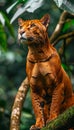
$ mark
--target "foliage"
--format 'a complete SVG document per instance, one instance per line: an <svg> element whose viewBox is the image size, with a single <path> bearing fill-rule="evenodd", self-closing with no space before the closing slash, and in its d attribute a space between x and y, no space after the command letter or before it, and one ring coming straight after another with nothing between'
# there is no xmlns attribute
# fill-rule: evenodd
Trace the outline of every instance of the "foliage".
<svg viewBox="0 0 74 130"><path fill-rule="evenodd" d="M18 45L17 34L18 27L17 22L17 17L23 17L24 19L28 19L41 18L45 13L49 13L51 17L51 19L50 26L48 30L49 35L50 37L53 32L59 19L60 15L62 12L55 4L55 2L51 0L43 0L39 4L37 3L41 1L36 0L32 1L33 0L17 0L15 3L14 0L1 0L0 3L0 10L1 8L0 15L0 129L10 130L9 129L9 123L11 110L13 103L17 90L21 83L24 78L25 78L26 74L25 69L27 49L27 46L20 46ZM23 108L21 120L21 130L28 130L32 123L33 124L34 122L34 115L32 109L31 101L30 98L30 94L28 93L26 101ZM74 62L73 50L74 46L73 41L72 41L68 48L67 46L66 53L67 61L70 62ZM74 29L74 19L65 23L62 32L63 34L70 31ZM72 73L74 73L74 68L72 64L70 65L71 67ZM17 14L18 10L20 11L21 8L22 10L18 16ZM62 56L62 61L65 67L66 67L66 64L64 64L64 61ZM60 49L58 48L62 45L58 44L57 48ZM29 4L29 2L31 2L34 4ZM10 21L14 23L12 25L10 22ZM9 13L6 12L9 11ZM26 8L25 10L23 9Z"/></svg>
<svg viewBox="0 0 74 130"><path fill-rule="evenodd" d="M0 35L1 33L0 38L0 43L1 43L0 47L4 48L5 51L6 49L6 36L5 31L1 23L0 25Z"/></svg>
<svg viewBox="0 0 74 130"><path fill-rule="evenodd" d="M11 24L10 23L10 22L7 16L4 12L0 12L0 22L1 20L0 27L0 44L1 42L0 48L3 48L5 51L7 48L7 36L5 27L7 27L8 30L11 36L15 38L14 31L14 30Z"/></svg>
<svg viewBox="0 0 74 130"><path fill-rule="evenodd" d="M54 0L54 1L58 7L64 10L66 10L70 13L74 13L74 9L73 2L71 2L71 0L70 1L66 0L60 0L62 1L58 0Z"/></svg>
<svg viewBox="0 0 74 130"><path fill-rule="evenodd" d="M18 4L23 3L24 5L25 6L20 6L20 8L18 8L11 20L11 23L20 15L24 12L28 11L29 12L33 12L38 8L43 5L43 0L39 0L41 1L37 0L36 1L30 0L17 0L14 4L10 6L7 10L8 14L10 12L12 8Z"/></svg>
<svg viewBox="0 0 74 130"><path fill-rule="evenodd" d="M67 21L64 25L62 32L65 32L72 28L74 29L74 19Z"/></svg>

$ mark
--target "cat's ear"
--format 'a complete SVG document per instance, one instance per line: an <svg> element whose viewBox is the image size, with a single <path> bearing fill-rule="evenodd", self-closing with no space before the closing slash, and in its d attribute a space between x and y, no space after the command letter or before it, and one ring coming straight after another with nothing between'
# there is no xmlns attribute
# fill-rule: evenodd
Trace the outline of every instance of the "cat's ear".
<svg viewBox="0 0 74 130"><path fill-rule="evenodd" d="M50 22L50 18L49 14L47 14L43 16L40 20L43 25L47 28Z"/></svg>
<svg viewBox="0 0 74 130"><path fill-rule="evenodd" d="M25 21L21 18L18 18L18 22L19 26L22 26L24 22Z"/></svg>

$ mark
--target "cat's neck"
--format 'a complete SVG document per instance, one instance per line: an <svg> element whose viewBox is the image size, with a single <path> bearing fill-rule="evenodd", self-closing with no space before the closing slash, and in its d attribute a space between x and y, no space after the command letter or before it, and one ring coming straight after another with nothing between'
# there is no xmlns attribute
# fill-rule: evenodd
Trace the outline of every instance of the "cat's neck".
<svg viewBox="0 0 74 130"><path fill-rule="evenodd" d="M46 60L50 57L51 57L52 52L53 54L51 44L49 43L49 39L47 39L46 43L40 44L36 44L38 45L34 44L29 46L28 49L29 49L28 54L28 59L32 61L39 61Z"/></svg>

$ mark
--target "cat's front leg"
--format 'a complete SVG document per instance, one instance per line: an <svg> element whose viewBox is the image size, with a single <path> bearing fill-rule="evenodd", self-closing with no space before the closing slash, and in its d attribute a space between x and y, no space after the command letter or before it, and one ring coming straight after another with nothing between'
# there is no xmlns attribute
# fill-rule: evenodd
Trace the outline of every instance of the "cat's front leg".
<svg viewBox="0 0 74 130"><path fill-rule="evenodd" d="M50 114L49 118L47 122L52 120L56 118L60 113L61 105L64 100L64 85L65 84L62 83L58 84L58 85L54 90L52 97L52 100L50 110Z"/></svg>
<svg viewBox="0 0 74 130"><path fill-rule="evenodd" d="M40 130L44 125L45 127L45 122L43 110L44 104L43 100L37 93L33 92L31 92L32 102L34 113L35 113L36 121L35 125L32 125L30 129L31 130Z"/></svg>

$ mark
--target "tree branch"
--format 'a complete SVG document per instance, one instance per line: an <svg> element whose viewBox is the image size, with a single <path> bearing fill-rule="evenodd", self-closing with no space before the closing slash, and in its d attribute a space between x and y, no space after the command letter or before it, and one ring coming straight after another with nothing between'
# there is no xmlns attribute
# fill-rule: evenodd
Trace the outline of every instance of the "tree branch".
<svg viewBox="0 0 74 130"><path fill-rule="evenodd" d="M40 130L66 130L70 128L74 128L74 106L71 107L62 114L57 117L57 118L52 121L49 122L46 127L45 127Z"/></svg>
<svg viewBox="0 0 74 130"><path fill-rule="evenodd" d="M74 37L74 31L69 33L59 36L52 44L54 47L60 40L69 38L70 37Z"/></svg>
<svg viewBox="0 0 74 130"><path fill-rule="evenodd" d="M50 38L50 43L53 43L57 38L60 34L64 24L66 20L72 18L70 19L74 18L74 15L71 14L66 11L63 11L63 12L60 17L59 21L51 37Z"/></svg>
<svg viewBox="0 0 74 130"><path fill-rule="evenodd" d="M10 126L10 130L19 130L20 124L20 118L23 104L25 100L26 96L29 86L28 78L26 78L22 83L17 93L14 103L12 110L11 117Z"/></svg>

